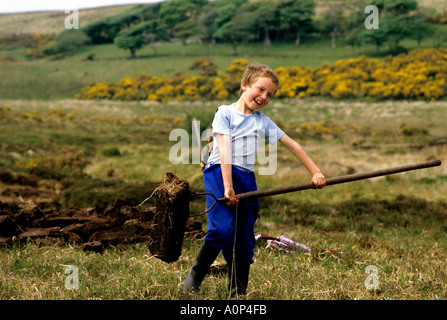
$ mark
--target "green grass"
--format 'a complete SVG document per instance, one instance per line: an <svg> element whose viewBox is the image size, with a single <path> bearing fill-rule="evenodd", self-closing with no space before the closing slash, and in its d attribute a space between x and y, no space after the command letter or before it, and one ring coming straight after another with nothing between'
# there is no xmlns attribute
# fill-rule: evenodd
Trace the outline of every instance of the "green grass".
<svg viewBox="0 0 447 320"><path fill-rule="evenodd" d="M202 174L198 164L173 165L169 160L169 151L176 141L169 141L169 133L178 127L191 131L190 119L194 117L207 123L218 105L231 101L208 101L165 104L147 101L74 100L73 95L91 81L114 81L143 72L158 75L187 71L192 61L207 53L222 71L235 59L229 46L188 45L188 55L182 58L180 44L167 44L157 47L156 55L150 46L138 52L136 59L128 59L128 53L110 45L87 47L73 56L54 61L47 59L25 61L22 50L0 51L0 56L9 55L15 57L15 62L0 62L2 81L0 88L0 201L20 201L19 196L58 210L71 206L100 208L119 197L129 197L137 204L147 198L169 170L190 183L192 190L203 191ZM263 242L257 245L246 299L395 299L444 299L447 293L445 264L447 219L445 196L447 192L447 172L444 164L439 167L328 187L320 191L309 190L264 198L255 231L273 236L283 235L314 248L342 250L346 255L297 253L289 255L271 250ZM445 160L447 156L445 121L447 102L336 100L313 98L302 100L274 100L264 111L292 137L300 143L328 177L391 167L433 159ZM0 299L228 299L226 276L213 275L206 278L199 294L183 294L180 289L200 247L200 240L185 239L181 258L175 263L167 264L151 256L146 244L110 247L102 254L86 253L79 245L69 244L42 246L32 242L0 248ZM331 51L329 41L322 40L298 46L277 44L265 54L261 45L247 45L239 47L240 57L273 66L304 65L315 67L351 56L351 48L341 45ZM285 148L279 145L277 151L277 169L274 175L258 176L258 188L265 188L309 181L310 175ZM66 265L79 267L80 288L74 291L64 287ZM367 265L378 266L379 289L373 292L365 288ZM191 212L198 213L204 210L204 198L190 202ZM93 61L84 60L91 53L96 53ZM374 48L365 48L363 53L373 52ZM223 264L220 256L215 264ZM197 218L205 224L206 217Z"/></svg>
<svg viewBox="0 0 447 320"><path fill-rule="evenodd" d="M329 40L321 39L312 41L305 42L299 46L283 43L274 43L265 54L263 44L246 44L239 47L237 56L233 55L232 49L229 45L221 44L211 47L206 43L200 44L194 43L187 46L187 55L181 56L181 44L171 43L147 46L138 51L135 59L130 58L129 52L118 48L115 44L110 44L84 47L72 55L60 60L50 60L50 57L27 61L24 55L25 48L10 50L0 50L0 58L7 56L13 58L14 62L0 62L0 75L3 80L0 89L0 96L4 99L44 99L48 100L72 98L83 87L93 82L117 81L126 76L134 77L139 74L145 73L157 76L165 75L170 76L179 71L191 73L198 72L189 70L191 63L204 55L210 56L220 71L224 71L235 58L247 58L249 63L263 63L275 68L282 66L307 66L313 68L320 67L324 62L333 63L341 59L347 59L358 55L352 53L351 48L340 41L337 47L332 50ZM371 46L363 46L357 54L373 55L375 49ZM408 48L415 48L417 44L413 41L404 41L404 45ZM422 42L422 47L431 47L431 39ZM95 57L93 61L86 60L92 53Z"/></svg>
<svg viewBox="0 0 447 320"><path fill-rule="evenodd" d="M169 151L176 141L169 141L169 131L179 127L190 129L190 124L185 123L190 112L195 113L201 121L201 115L214 111L218 102L179 104L153 104L141 102L132 102L67 100L53 101L3 100L1 106L12 110L3 112L4 119L0 133L3 142L1 148L3 156L0 161L11 171L29 172L30 168L17 167L17 163L26 163L33 160L44 163L47 158L55 161L63 156L61 149L67 144L85 153L85 159L79 163L74 160L70 163L94 179L106 179L112 169L116 179L123 179L132 183L140 183L161 181L166 171L172 171L190 182L195 190L204 189L198 164L174 165L169 162ZM319 99L311 99L303 101L276 101L264 111L282 127L290 136L300 142L322 169L327 177L397 166L437 158L443 159L447 147L435 143L444 133L443 115L446 107L446 102L397 102L393 103L353 102L337 102ZM426 199L437 201L442 200L446 190L445 169L440 167L336 186L319 193L308 191L281 196L295 200L331 202L361 197L390 199L401 194L417 194ZM264 188L295 183L309 179L309 174L284 147L278 146L276 175L257 176L259 188ZM299 124L313 122L344 129L323 134L313 130L307 133L300 130ZM404 120L409 128L420 128L422 133L409 136L402 133L400 125ZM120 156L108 156L103 152L112 147L119 151ZM154 123L139 123L145 115L153 115ZM328 118L332 119L330 125L323 122ZM176 125L172 121L176 118L180 120ZM380 114L388 114L381 118Z"/></svg>
<svg viewBox="0 0 447 320"><path fill-rule="evenodd" d="M397 299L401 300L430 299L443 299L446 293L445 242L442 231L433 226L426 226L422 231L416 226L403 228L395 225L390 227L368 228L361 223L355 223L345 232L320 232L308 226L276 226L278 231L315 248L330 248L344 251L343 255L323 254L312 254L298 251L292 254L280 253L265 247L265 243L259 243L255 249L256 260L252 267L247 296L241 298L250 300L353 299ZM83 252L79 247L67 245L44 247L31 243L2 249L0 257L1 266L0 273L1 280L0 295L1 299L148 299L153 300L228 299L226 291L227 275L206 276L199 293L185 294L180 289L200 246L200 240L185 240L183 254L176 263L167 264L151 256L146 245L138 245L111 247L101 254ZM65 268L70 265L79 268L79 289L70 289L65 286L66 277ZM378 268L378 290L365 289L366 274L365 268L371 264ZM216 266L224 263L222 257L217 257ZM361 218L368 219L367 213Z"/></svg>
<svg viewBox="0 0 447 320"><path fill-rule="evenodd" d="M443 299L447 293L445 261L447 210L444 196L447 191L446 169L444 165L436 168L328 187L320 191L310 190L263 198L255 231L274 236L285 235L312 248L344 251L344 255L275 252L263 243L257 245L246 299L293 299ZM172 123L173 118L189 119L185 108L199 115L216 106L217 102L181 104L153 104L138 102L55 100L2 100L1 135L2 172L36 178L38 190L60 195L53 199L61 209L66 205L103 207L115 198L129 196L137 204L148 196L169 170L189 181L193 190L203 191L202 175L197 164L172 165L167 155L174 142L168 139L171 129L189 126L184 122ZM0 248L0 298L8 299L228 299L226 275L207 276L198 294L183 294L181 287L200 247L200 240L186 239L180 259L175 263L167 264L151 256L146 244L110 247L102 254L86 253L79 245L69 244L42 246L32 243ZM275 101L265 111L302 144L328 177L353 171L359 172L417 162L433 158L445 159L447 151L446 145L430 145L431 141L444 136L443 119L447 106L446 102L392 102L382 103L311 99L303 101ZM258 188L263 188L307 181L310 176L285 149L278 146L278 169L272 176L258 176ZM323 122L330 117L331 121L346 130L319 135L313 132L304 134L295 126L301 123ZM378 267L379 290L365 289L365 269L369 264ZM66 265L79 267L79 289L65 289ZM426 128L428 132L409 137L401 132L400 124L404 119L408 127ZM189 203L193 213L204 211L203 198ZM145 123L138 122L145 115L153 115L161 122ZM41 201L45 194L24 197ZM223 258L219 257L215 264L224 264ZM75 169L82 170L82 175L74 175ZM198 217L201 222L206 223L206 217ZM353 124L363 128L351 129ZM32 160L39 164L33 167Z"/></svg>

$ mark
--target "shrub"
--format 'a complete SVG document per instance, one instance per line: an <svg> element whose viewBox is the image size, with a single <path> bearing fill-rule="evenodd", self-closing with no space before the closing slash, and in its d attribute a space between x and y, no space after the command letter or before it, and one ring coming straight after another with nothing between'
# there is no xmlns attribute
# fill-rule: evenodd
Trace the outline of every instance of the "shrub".
<svg viewBox="0 0 447 320"><path fill-rule="evenodd" d="M51 42L46 45L43 49L43 53L46 55L61 55L71 53L86 45L90 44L90 40L86 34L82 30L76 29L71 29L69 30L65 30L58 35L55 42Z"/></svg>
<svg viewBox="0 0 447 320"><path fill-rule="evenodd" d="M447 49L417 49L395 57L388 57L383 61L362 56L345 60L340 60L333 64L325 63L321 67L313 69L300 66L280 67L275 70L280 80L280 85L275 97L282 98L304 98L312 96L326 96L336 99L358 98L391 99L408 99L435 100L443 98L447 92ZM175 100L179 101L205 99L225 99L237 96L240 86L240 80L248 62L244 59L237 59L226 69L226 73L218 71L216 76L210 76L213 64L205 56L193 63L191 67L202 69L202 73L192 76L184 72L177 73L171 78L165 76L159 77L143 74L133 78L127 76L115 83L100 83L92 84L82 89L75 97L84 99L153 100L164 102Z"/></svg>

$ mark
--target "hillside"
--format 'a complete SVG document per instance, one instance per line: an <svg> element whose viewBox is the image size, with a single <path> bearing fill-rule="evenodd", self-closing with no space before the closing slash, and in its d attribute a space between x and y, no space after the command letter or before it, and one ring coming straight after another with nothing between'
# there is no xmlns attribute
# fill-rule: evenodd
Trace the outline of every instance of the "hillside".
<svg viewBox="0 0 447 320"><path fill-rule="evenodd" d="M0 34L34 33L55 34L63 31L65 18L68 14L61 11L51 11L49 12L39 12L8 14L0 14ZM119 13L133 5L123 5L119 6L102 7L91 9L79 10L79 20L81 28L96 20L105 17L114 15ZM315 0L315 12L317 17L323 12L328 5L341 3L344 4L351 4L355 2L365 4L369 3L369 0ZM445 0L418 0L419 6L429 8L433 12L445 12L447 9L447 4Z"/></svg>
<svg viewBox="0 0 447 320"><path fill-rule="evenodd" d="M35 12L27 13L5 14L0 14L0 34L34 33L53 34L57 34L64 30L64 20L69 15L62 11L50 11L48 12ZM132 5L122 5L118 6L103 7L81 10L79 12L79 22L81 28L96 20L119 13Z"/></svg>
<svg viewBox="0 0 447 320"><path fill-rule="evenodd" d="M274 69L281 81L274 98L262 112L303 147L327 178L414 164L441 158L442 166L335 185L328 184L324 189L285 193L259 199L260 208L254 231L264 236L255 245L247 296L236 297L233 314L249 314L252 306L267 306L269 317L288 315L298 300L439 300L447 298L447 165L447 132L445 128L447 109L447 0L419 0L420 6L430 6L443 14L430 31L415 23L399 42L399 49L409 53L390 55L390 38L381 46L367 41L354 45L346 40L349 30L365 28L362 19L344 27L333 44L322 19L316 21L315 32L295 45L296 32L285 38L274 37L287 29L277 22L269 47L259 37L235 46L230 37L215 41L189 41L185 52L178 33L170 32L166 40L151 39L133 56L114 41L118 36L112 32L138 27L142 16L145 23L178 23L181 33L189 28L174 16L189 11L172 9L167 17L154 9L151 15L135 6L114 6L80 11L80 28L102 19L98 34L109 42L65 41L83 39L78 29L63 33L66 15L63 11L0 15L0 300L145 300L151 311L178 314L180 309L164 303L151 305L156 300L176 301L178 306L196 301L231 306L225 260L220 254L198 292L184 293L181 289L206 233L207 215L196 215L207 210L203 172L200 168L193 119L200 121L201 146L208 147L208 127L219 105L236 102L242 74L248 63L265 63ZM158 193L168 172L188 182L190 191L189 208L191 233L185 234L180 258L170 264L158 258L151 249L157 226L155 211L168 201ZM254 168L258 190L311 181L310 173L283 143L269 143L261 137ZM254 6L224 10L231 22L239 11L252 18L245 35L261 25L275 0L268 0L262 11ZM317 17L329 9L355 7L360 15L347 16L347 20L360 18L365 3L373 0L315 0ZM292 250L265 238L289 239L311 250ZM297 22L282 6L281 16ZM384 11L379 32L387 31ZM281 0L294 5L305 0ZM271 308L268 301L282 301ZM245 21L238 16L233 25ZM282 306L287 299L291 310ZM388 31L396 29L389 21ZM418 42L415 33L424 37Z"/></svg>

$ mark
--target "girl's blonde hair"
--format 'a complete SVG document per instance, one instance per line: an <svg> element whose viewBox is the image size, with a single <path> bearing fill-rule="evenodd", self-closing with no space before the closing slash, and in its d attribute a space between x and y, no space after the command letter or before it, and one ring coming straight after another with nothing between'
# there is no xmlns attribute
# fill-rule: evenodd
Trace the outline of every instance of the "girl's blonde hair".
<svg viewBox="0 0 447 320"><path fill-rule="evenodd" d="M241 82L250 87L254 83L261 77L269 77L276 86L275 94L278 89L279 85L279 80L276 74L271 68L266 65L260 64L249 64L246 68L243 74ZM241 87L238 95L242 95L243 91Z"/></svg>

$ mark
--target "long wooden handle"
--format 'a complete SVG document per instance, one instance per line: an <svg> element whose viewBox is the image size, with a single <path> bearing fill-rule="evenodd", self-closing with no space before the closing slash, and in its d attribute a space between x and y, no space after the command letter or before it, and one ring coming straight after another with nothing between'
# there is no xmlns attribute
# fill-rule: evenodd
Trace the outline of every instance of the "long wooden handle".
<svg viewBox="0 0 447 320"><path fill-rule="evenodd" d="M396 167L360 173L328 178L326 180L326 184L327 186L371 178L414 170L427 168L441 165L441 160L433 160ZM265 189L239 194L234 196L239 199L244 199L258 197L263 197L309 189L316 189L312 182L304 182L306 183L301 183ZM190 215L194 217L206 214L219 202L223 202L227 201L224 197L218 198L213 194L205 192L195 193L193 195L207 195L212 196L215 200L207 210L198 214Z"/></svg>
<svg viewBox="0 0 447 320"><path fill-rule="evenodd" d="M341 176L329 178L326 179L326 186L338 184L371 178L414 170L427 168L441 165L441 160L432 160L423 162L385 169ZM235 195L239 199L243 199L255 197L263 197L309 189L316 189L312 182L304 182L306 183L301 183L265 189ZM221 198L217 201L225 201L225 198Z"/></svg>

